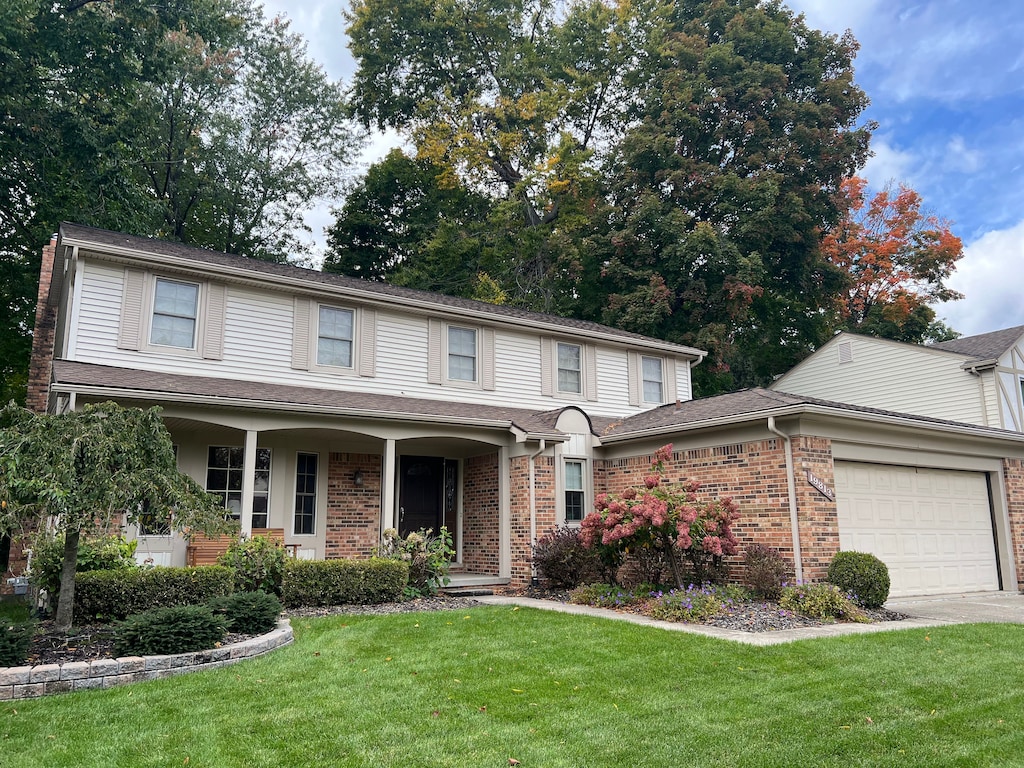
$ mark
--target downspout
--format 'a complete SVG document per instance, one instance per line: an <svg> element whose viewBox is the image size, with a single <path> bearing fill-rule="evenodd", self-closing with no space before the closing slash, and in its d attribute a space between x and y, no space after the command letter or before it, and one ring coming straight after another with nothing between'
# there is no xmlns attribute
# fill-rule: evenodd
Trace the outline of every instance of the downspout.
<svg viewBox="0 0 1024 768"><path fill-rule="evenodd" d="M777 428L774 416L768 416L767 427L770 432L782 438L785 446L785 453L792 539L795 570L795 576L798 582L803 582L802 556L801 552L799 530L792 445L789 436Z"/></svg>
<svg viewBox="0 0 1024 768"><path fill-rule="evenodd" d="M536 509L535 486L535 459L546 450L546 440L542 438L539 442L539 448L535 453L529 456L529 485L530 507L530 535L531 547L535 545L537 540L536 529ZM531 555L531 583L535 585L537 581L536 568Z"/></svg>

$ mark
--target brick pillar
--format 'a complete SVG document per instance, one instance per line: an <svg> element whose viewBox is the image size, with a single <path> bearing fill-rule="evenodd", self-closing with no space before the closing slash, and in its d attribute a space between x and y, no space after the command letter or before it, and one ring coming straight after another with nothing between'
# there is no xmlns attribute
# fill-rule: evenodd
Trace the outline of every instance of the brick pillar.
<svg viewBox="0 0 1024 768"><path fill-rule="evenodd" d="M1004 579L1003 590L1011 590L1015 587L1020 590L1024 590L1024 461L1017 459L1003 459L1003 467L1006 490L1006 499L1010 530L1011 546L1017 574L1017 584L1013 585Z"/></svg>
<svg viewBox="0 0 1024 768"><path fill-rule="evenodd" d="M49 296L52 288L56 246L56 239L52 239L50 243L42 249L42 259L31 357L27 387L26 406L37 413L45 413L48 408L52 363L54 352L55 332L57 312L56 297Z"/></svg>

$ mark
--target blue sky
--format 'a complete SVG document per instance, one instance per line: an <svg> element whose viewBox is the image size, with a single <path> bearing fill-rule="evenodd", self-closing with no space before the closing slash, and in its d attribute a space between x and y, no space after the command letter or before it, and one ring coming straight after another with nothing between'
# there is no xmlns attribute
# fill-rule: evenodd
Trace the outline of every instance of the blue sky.
<svg viewBox="0 0 1024 768"><path fill-rule="evenodd" d="M920 193L929 212L953 221L953 231L964 240L965 254L949 284L967 296L963 300L936 307L940 317L966 336L1024 324L1024 4L1016 0L787 0L793 10L804 13L810 26L838 34L850 28L862 47L855 62L856 80L873 102L864 117L879 123L871 144L873 155L861 173L875 189L890 181L907 183ZM340 0L264 0L268 14L281 13L292 20L293 29L307 38L310 55L335 79L349 80L355 65L346 47ZM306 219L317 234L333 220L326 210L318 210ZM393 137L376 137L367 150L368 161L395 143Z"/></svg>

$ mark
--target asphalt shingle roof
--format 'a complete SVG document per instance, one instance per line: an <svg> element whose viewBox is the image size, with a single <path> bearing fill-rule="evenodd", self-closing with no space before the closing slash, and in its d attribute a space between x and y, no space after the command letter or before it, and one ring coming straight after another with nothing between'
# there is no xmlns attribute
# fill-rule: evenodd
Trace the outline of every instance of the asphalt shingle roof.
<svg viewBox="0 0 1024 768"><path fill-rule="evenodd" d="M1003 354L1019 339L1024 335L1024 325L977 335L931 344L932 348L968 355L974 360L990 360L998 358Z"/></svg>

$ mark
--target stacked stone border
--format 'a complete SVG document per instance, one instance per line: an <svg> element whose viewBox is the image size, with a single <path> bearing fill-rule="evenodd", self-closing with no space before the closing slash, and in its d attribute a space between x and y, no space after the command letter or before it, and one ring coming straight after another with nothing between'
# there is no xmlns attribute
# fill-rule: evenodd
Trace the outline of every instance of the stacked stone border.
<svg viewBox="0 0 1024 768"><path fill-rule="evenodd" d="M110 688L126 684L165 678L198 671L219 668L262 655L293 642L293 633L289 619L282 619L271 632L223 647L188 653L142 657L136 656L57 664L0 668L0 701L34 698L57 693L90 689Z"/></svg>

